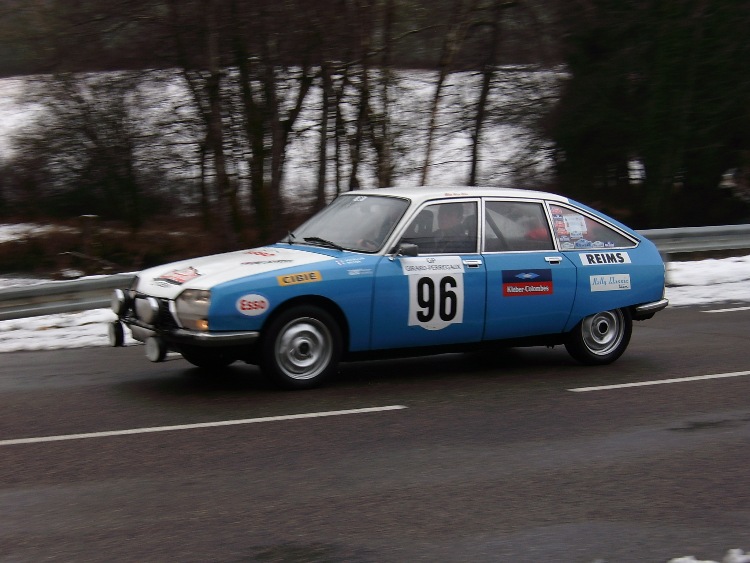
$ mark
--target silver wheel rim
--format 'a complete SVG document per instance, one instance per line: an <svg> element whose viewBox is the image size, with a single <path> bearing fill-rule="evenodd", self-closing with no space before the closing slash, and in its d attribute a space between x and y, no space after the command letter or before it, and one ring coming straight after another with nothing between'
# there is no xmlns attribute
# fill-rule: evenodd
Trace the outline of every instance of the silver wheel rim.
<svg viewBox="0 0 750 563"><path fill-rule="evenodd" d="M326 325L318 319L312 318L300 318L292 321L283 327L276 342L275 351L276 362L282 372L289 377L298 380L308 380L321 374L329 364L333 354L333 346L331 334Z"/></svg>
<svg viewBox="0 0 750 563"><path fill-rule="evenodd" d="M610 353L620 345L624 335L624 317L620 310L601 312L590 316L584 319L581 326L583 342L589 351L596 355L602 356Z"/></svg>

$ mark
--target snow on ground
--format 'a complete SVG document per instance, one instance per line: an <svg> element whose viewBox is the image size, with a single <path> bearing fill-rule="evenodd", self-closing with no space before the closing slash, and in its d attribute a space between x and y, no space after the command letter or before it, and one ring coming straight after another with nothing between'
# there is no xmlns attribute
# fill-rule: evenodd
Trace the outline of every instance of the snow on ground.
<svg viewBox="0 0 750 563"><path fill-rule="evenodd" d="M746 554L741 549L730 549L722 560L722 563L750 563L750 553ZM687 556L672 559L667 563L718 563L714 561L697 560L694 556Z"/></svg>
<svg viewBox="0 0 750 563"><path fill-rule="evenodd" d="M27 350L45 350L108 345L107 324L117 318L108 308L76 313L59 314L20 319L0 321L0 352ZM687 262L671 262L668 266L668 285L666 295L672 307L718 303L740 303L750 306L750 256ZM0 288L37 283L42 280L0 278ZM126 334L126 345L139 344Z"/></svg>
<svg viewBox="0 0 750 563"><path fill-rule="evenodd" d="M701 305L719 302L750 302L750 256L745 256L721 259L712 259L688 262L672 262L668 263L667 280L667 296L672 306Z"/></svg>
<svg viewBox="0 0 750 563"><path fill-rule="evenodd" d="M7 242L28 236L42 234L50 231L54 229L59 229L59 227L53 226L48 226L31 223L19 223L21 224L5 225L0 225L0 243Z"/></svg>

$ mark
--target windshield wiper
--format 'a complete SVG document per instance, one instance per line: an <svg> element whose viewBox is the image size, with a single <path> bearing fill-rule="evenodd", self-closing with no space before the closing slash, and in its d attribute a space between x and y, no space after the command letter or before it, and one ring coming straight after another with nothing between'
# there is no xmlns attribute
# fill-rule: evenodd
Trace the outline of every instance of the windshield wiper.
<svg viewBox="0 0 750 563"><path fill-rule="evenodd" d="M316 243L325 246L327 246L343 252L344 248L337 244L331 241L318 237L314 236L312 237L304 237L303 241L310 243Z"/></svg>
<svg viewBox="0 0 750 563"><path fill-rule="evenodd" d="M294 240L297 237L290 231L288 231L288 235L285 241L287 244L293 244Z"/></svg>

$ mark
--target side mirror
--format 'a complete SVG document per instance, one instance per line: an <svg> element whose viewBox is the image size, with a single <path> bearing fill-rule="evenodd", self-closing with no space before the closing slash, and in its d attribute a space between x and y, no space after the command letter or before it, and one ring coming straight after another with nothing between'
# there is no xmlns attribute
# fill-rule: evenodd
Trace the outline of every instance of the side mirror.
<svg viewBox="0 0 750 563"><path fill-rule="evenodd" d="M396 250L396 255L399 256L414 257L418 256L419 252L418 246L416 244L408 243L401 243Z"/></svg>

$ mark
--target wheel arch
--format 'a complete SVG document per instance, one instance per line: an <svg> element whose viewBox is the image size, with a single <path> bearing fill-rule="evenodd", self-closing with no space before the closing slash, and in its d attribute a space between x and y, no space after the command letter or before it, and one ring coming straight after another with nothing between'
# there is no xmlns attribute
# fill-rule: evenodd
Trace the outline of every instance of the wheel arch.
<svg viewBox="0 0 750 563"><path fill-rule="evenodd" d="M292 298L284 302L274 309L267 319L265 320L261 329L261 335L264 331L264 328L270 325L275 318L292 308L299 306L306 306L311 305L316 306L324 310L332 316L340 328L342 337L342 349L344 353L349 352L350 332L350 328L349 323L342 309L332 300L326 297L317 295L305 295Z"/></svg>
<svg viewBox="0 0 750 563"><path fill-rule="evenodd" d="M628 346L631 339L633 324L630 307L623 307L598 312L583 318L577 323L573 329L566 333L564 344L567 350L572 357L581 363L591 365L602 365L610 363L618 359L624 352ZM604 328L600 330L593 324L601 322ZM609 332L614 326L614 333ZM590 323L586 327L587 319Z"/></svg>

